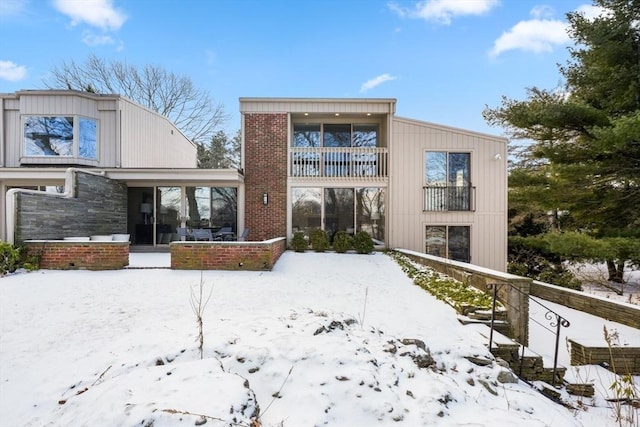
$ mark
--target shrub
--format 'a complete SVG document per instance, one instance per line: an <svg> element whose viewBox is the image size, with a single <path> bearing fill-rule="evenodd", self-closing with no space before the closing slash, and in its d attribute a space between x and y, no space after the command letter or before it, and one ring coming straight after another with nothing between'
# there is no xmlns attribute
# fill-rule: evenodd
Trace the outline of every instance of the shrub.
<svg viewBox="0 0 640 427"><path fill-rule="evenodd" d="M355 236L353 245L355 249L358 254L367 254L372 252L374 248L374 244L372 239L368 232L363 231L359 231Z"/></svg>
<svg viewBox="0 0 640 427"><path fill-rule="evenodd" d="M291 240L290 245L290 246L294 251L299 252L303 252L307 249L308 245L308 242L304 233L299 231L300 232L295 232Z"/></svg>
<svg viewBox="0 0 640 427"><path fill-rule="evenodd" d="M311 245L313 249L317 252L322 252L326 251L329 247L329 240L326 231L320 229L316 229L311 233L310 238Z"/></svg>
<svg viewBox="0 0 640 427"><path fill-rule="evenodd" d="M4 275L8 273L12 273L16 271L16 269L20 267L21 256L20 255L20 250L14 247L10 244L5 242L0 242L0 274Z"/></svg>
<svg viewBox="0 0 640 427"><path fill-rule="evenodd" d="M333 246L334 250L338 253L344 253L348 251L352 246L353 240L351 236L344 231L338 231L335 235L333 241Z"/></svg>

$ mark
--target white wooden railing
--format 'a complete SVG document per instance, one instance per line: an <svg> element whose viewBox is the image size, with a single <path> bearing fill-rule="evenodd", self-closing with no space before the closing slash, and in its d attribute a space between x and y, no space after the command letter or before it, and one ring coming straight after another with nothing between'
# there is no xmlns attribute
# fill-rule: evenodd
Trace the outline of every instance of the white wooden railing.
<svg viewBox="0 0 640 427"><path fill-rule="evenodd" d="M323 147L319 148L301 147L294 147L290 149L291 163L290 177L315 177L376 179L388 177L388 149L381 147L372 147L360 148L356 147L346 148L337 148Z"/></svg>

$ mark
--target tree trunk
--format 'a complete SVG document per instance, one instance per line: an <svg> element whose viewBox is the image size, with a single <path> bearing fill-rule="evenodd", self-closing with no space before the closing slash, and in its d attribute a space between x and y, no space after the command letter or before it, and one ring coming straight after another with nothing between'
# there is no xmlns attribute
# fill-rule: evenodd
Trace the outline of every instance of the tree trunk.
<svg viewBox="0 0 640 427"><path fill-rule="evenodd" d="M624 262L616 264L615 260L607 260L607 266L609 275L608 280L617 283L624 283L623 278L624 266Z"/></svg>

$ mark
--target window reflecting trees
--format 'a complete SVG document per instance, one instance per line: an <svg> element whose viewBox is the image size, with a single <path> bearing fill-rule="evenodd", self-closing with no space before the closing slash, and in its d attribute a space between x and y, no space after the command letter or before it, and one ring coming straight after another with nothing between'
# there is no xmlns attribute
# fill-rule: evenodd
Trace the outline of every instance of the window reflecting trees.
<svg viewBox="0 0 640 427"><path fill-rule="evenodd" d="M385 220L385 189L376 187L362 188L305 188L292 188L292 232L301 231L308 235L315 229L322 228L329 234L330 238L338 231L345 231L352 235L359 231L367 231L376 241L384 242Z"/></svg>

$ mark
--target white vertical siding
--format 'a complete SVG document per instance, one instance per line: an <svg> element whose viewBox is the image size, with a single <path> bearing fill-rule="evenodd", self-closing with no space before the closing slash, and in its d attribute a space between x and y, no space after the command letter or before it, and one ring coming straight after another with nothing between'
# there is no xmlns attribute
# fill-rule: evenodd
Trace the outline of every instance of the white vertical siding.
<svg viewBox="0 0 640 427"><path fill-rule="evenodd" d="M96 95L87 93L68 91L24 91L3 98L2 107L2 120L0 128L2 139L3 167L20 167L23 140L22 129L22 118L27 115L60 116L79 116L97 119L97 128L98 160L92 166L109 168L116 167L139 168L197 168L197 158L196 147L166 118L117 95ZM47 157L46 165L65 165L69 163L69 158ZM38 164L32 161L28 164Z"/></svg>
<svg viewBox="0 0 640 427"><path fill-rule="evenodd" d="M424 253L425 225L467 225L471 227L471 263L503 271L506 267L506 220L507 202L506 139L406 119L394 118L392 125L390 195L388 243L390 247L400 247ZM476 188L475 203L475 212L423 212L424 154L427 150L452 152L457 151L471 153L471 184ZM502 159L494 159L497 153Z"/></svg>
<svg viewBox="0 0 640 427"><path fill-rule="evenodd" d="M193 168L197 167L196 147L166 118L129 101L122 99L120 104L121 108L121 166L125 168L163 168L167 167L184 168Z"/></svg>

